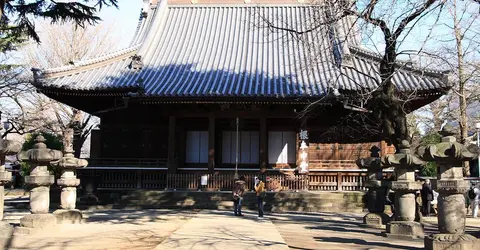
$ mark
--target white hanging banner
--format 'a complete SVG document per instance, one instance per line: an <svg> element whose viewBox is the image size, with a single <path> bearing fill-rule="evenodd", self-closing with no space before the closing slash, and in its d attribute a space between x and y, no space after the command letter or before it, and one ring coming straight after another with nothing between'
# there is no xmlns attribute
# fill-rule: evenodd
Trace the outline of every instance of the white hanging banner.
<svg viewBox="0 0 480 250"><path fill-rule="evenodd" d="M298 170L300 174L308 174L309 170L309 164L308 153L309 149L308 142L309 138L308 135L308 131L305 129L301 129L299 133L299 139L300 143L298 151L299 161L299 165Z"/></svg>
<svg viewBox="0 0 480 250"><path fill-rule="evenodd" d="M208 175L202 175L201 178L201 185L203 186L207 186L208 184Z"/></svg>

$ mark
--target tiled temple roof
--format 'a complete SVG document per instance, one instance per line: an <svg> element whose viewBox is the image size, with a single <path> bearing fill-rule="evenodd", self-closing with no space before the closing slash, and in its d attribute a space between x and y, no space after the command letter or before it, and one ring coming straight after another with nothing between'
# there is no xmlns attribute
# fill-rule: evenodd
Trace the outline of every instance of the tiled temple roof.
<svg viewBox="0 0 480 250"><path fill-rule="evenodd" d="M266 27L263 17L280 27L304 30L311 26L308 21L323 18L324 14L318 6L301 5L168 5L165 0L155 5L140 22L135 36L129 48L97 58L60 68L36 71L36 87L63 90L90 91L138 87L143 88L146 96L177 97L322 97L333 87L342 90L372 89L378 86L379 79L378 70L379 56L360 48L359 40L355 30L344 30L353 26L353 19L344 18L334 26L335 30L325 28L306 33L299 39L292 38L292 34L285 31ZM443 72L427 71L404 66L393 76L394 83L400 91L435 91L449 88L449 84ZM130 68L133 55L141 55L143 67L140 71ZM342 44L338 41L347 33L347 42Z"/></svg>

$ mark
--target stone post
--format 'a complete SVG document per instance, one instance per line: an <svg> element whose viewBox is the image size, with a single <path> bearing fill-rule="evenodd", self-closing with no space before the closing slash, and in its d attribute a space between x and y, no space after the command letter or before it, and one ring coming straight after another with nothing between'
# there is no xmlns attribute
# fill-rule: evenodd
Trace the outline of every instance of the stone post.
<svg viewBox="0 0 480 250"><path fill-rule="evenodd" d="M367 205L369 213L364 216L363 221L363 225L368 227L381 228L389 222L390 218L384 211L386 198L386 191L387 183L382 180L383 176L379 152L380 152L380 148L373 146L370 150L371 154L370 157L357 160L356 164L361 168L367 168L368 179L364 186L368 188L367 197Z"/></svg>
<svg viewBox="0 0 480 250"><path fill-rule="evenodd" d="M64 156L59 160L51 163L56 167L62 171L61 178L57 180L57 184L62 187L60 203L61 209L57 210L53 213L57 219L57 223L61 224L66 223L74 224L81 223L83 218L82 214L79 210L75 209L76 205L77 186L80 184L80 179L76 178L75 170L78 168L82 168L87 166L88 162L86 160L75 158L73 154L73 148L67 146Z"/></svg>
<svg viewBox="0 0 480 250"><path fill-rule="evenodd" d="M8 155L14 155L20 151L22 144L18 143L8 140L3 140L0 136L0 237L10 237L13 231L13 227L10 224L3 221L4 203L4 185L11 181L12 176L11 172L7 172L4 165L5 163L5 157Z"/></svg>
<svg viewBox="0 0 480 250"><path fill-rule="evenodd" d="M54 183L54 176L50 174L47 168L51 161L60 159L63 155L60 151L47 148L44 137L40 135L35 138L36 143L33 148L27 151L22 151L18 153L18 159L29 163L32 170L29 175L25 177L25 183L30 187L30 210L32 214L27 215L20 219L20 224L21 228L15 228L16 232L29 234L33 229L44 228L56 224L56 217L49 213L50 197L50 185Z"/></svg>
<svg viewBox="0 0 480 250"><path fill-rule="evenodd" d="M436 162L438 168L437 179L437 188L439 193L438 202L438 228L441 233L426 236L424 240L425 244L425 249L441 250L446 249L479 249L474 245L480 243L475 237L464 233L465 231L466 213L464 193L469 189L469 182L463 179L463 172L462 163L476 158L476 154L469 150L463 145L457 142L451 127L445 126L440 133L443 137L441 143L430 145L426 147L420 147L417 152L423 160Z"/></svg>
<svg viewBox="0 0 480 250"><path fill-rule="evenodd" d="M415 221L416 213L416 205L415 194L417 190L421 189L422 185L420 182L415 181L415 170L421 167L426 163L411 152L409 142L404 140L398 147L399 151L394 154L386 155L382 157L382 165L385 167L394 167L394 169L397 180L389 183L390 188L395 192L395 198L394 205L395 207L394 220L387 224L385 236L389 237L403 239L407 239L424 238L424 229L422 224Z"/></svg>

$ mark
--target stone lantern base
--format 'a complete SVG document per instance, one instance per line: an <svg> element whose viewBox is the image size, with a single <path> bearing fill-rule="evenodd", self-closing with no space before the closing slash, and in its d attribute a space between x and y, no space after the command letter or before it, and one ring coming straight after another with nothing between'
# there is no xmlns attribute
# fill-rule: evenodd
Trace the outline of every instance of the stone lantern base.
<svg viewBox="0 0 480 250"><path fill-rule="evenodd" d="M465 234L434 234L425 237L424 239L425 249L430 250L470 250L479 249L476 245L480 243L480 240L477 240L477 238L471 235Z"/></svg>
<svg viewBox="0 0 480 250"><path fill-rule="evenodd" d="M390 222L390 218L387 214L383 213L367 213L363 218L363 222L362 226L376 228L383 228Z"/></svg>
<svg viewBox="0 0 480 250"><path fill-rule="evenodd" d="M56 218L58 224L82 224L84 221L84 217L81 211L76 209L68 209L70 210L64 209L59 209L55 211L54 210L53 214Z"/></svg>
<svg viewBox="0 0 480 250"><path fill-rule="evenodd" d="M423 238L424 236L424 228L422 224L418 222L412 221L394 221L389 223L388 223L386 227L386 233L384 233L385 236L390 238L401 239L416 239Z"/></svg>
<svg viewBox="0 0 480 250"><path fill-rule="evenodd" d="M13 232L13 227L9 223L2 221L0 221L0 238L10 238L12 236Z"/></svg>
<svg viewBox="0 0 480 250"><path fill-rule="evenodd" d="M32 234L36 232L41 231L44 229L49 228L49 231L55 225L57 224L57 220L56 217L51 214L29 214L20 219L20 227L16 227L14 231L14 233L18 235L18 234L22 235L27 234Z"/></svg>

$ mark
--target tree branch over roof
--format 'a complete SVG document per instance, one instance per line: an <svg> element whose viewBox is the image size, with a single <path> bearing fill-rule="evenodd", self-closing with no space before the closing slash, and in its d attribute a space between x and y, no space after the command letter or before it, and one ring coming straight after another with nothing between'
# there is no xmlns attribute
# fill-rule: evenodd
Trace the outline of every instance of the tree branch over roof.
<svg viewBox="0 0 480 250"><path fill-rule="evenodd" d="M86 0L66 2L59 2L51 0L37 0L28 2L21 0L0 0L0 15L1 19L0 26L0 30L3 34L8 33L15 37L27 36L40 43L40 38L36 32L34 23L31 18L44 18L54 23L61 23L71 21L82 27L86 24L92 25L98 23L101 19L97 16L97 12L105 6L112 6L118 8L118 0ZM91 7L89 3L95 3ZM10 16L13 20L9 20Z"/></svg>

